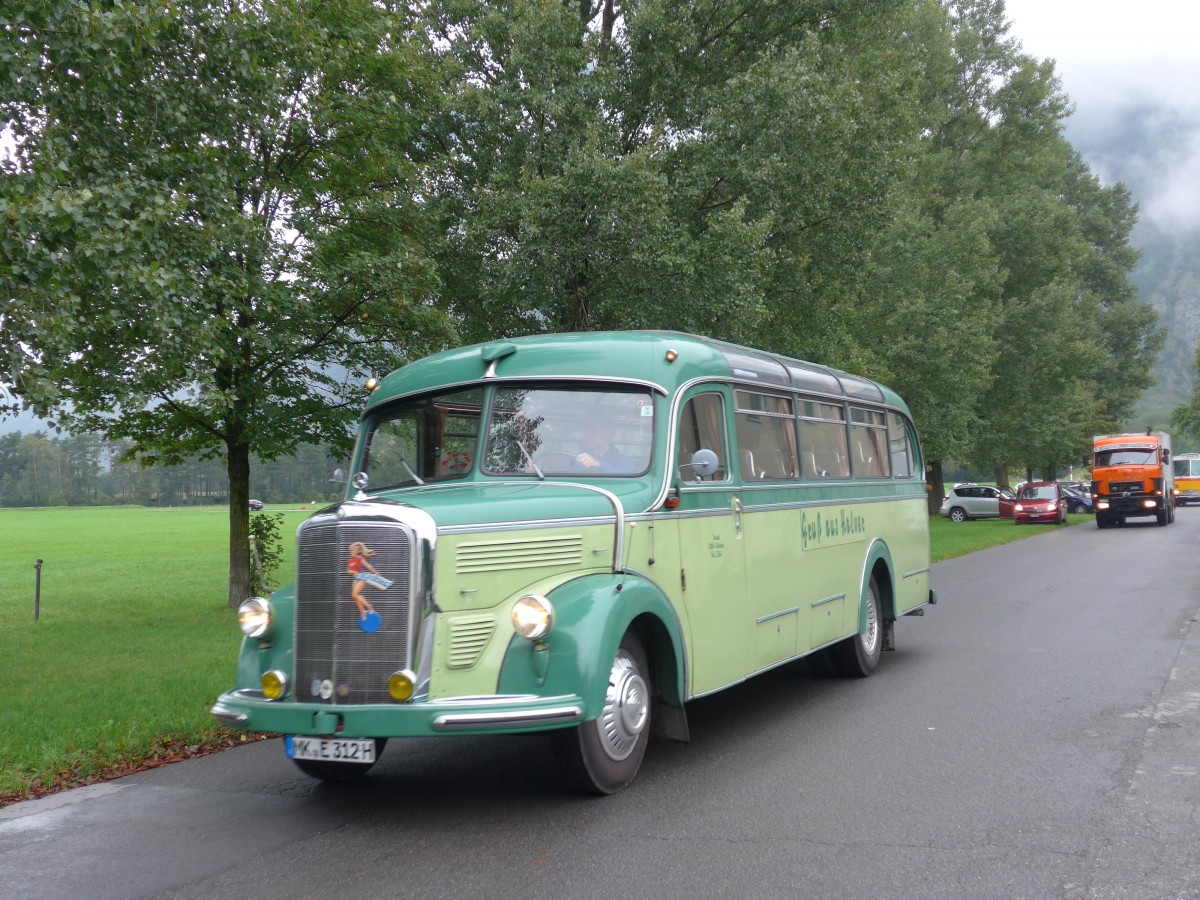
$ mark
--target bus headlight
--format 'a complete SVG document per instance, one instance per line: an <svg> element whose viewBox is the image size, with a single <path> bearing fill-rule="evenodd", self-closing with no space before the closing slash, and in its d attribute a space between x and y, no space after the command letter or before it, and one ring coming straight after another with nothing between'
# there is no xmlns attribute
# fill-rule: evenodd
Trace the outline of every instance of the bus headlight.
<svg viewBox="0 0 1200 900"><path fill-rule="evenodd" d="M513 626L517 634L529 640L536 640L546 636L553 624L553 608L549 600L539 595L531 594L521 597L514 605L511 615Z"/></svg>
<svg viewBox="0 0 1200 900"><path fill-rule="evenodd" d="M273 619L271 607L266 599L259 597L254 597L245 601L239 606L237 615L239 628L245 636L255 639L262 639L269 634Z"/></svg>

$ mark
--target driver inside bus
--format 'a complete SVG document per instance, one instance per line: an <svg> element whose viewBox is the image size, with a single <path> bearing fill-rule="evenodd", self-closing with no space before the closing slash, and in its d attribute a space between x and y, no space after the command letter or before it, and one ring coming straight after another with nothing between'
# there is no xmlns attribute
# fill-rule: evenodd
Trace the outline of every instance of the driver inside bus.
<svg viewBox="0 0 1200 900"><path fill-rule="evenodd" d="M582 450L575 458L575 464L578 469L594 473L613 474L631 473L638 470L634 460L625 454L612 444L614 429L612 422L602 415L589 420L583 427Z"/></svg>

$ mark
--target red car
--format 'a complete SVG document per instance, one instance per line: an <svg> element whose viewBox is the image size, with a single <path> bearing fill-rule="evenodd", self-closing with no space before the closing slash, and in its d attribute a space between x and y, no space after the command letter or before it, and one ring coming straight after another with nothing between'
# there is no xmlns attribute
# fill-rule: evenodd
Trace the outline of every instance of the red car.
<svg viewBox="0 0 1200 900"><path fill-rule="evenodd" d="M1067 521L1068 503L1057 482L1030 482L1020 487L1017 494L1017 501L1014 507L1014 521L1017 525L1024 523L1049 523L1062 524Z"/></svg>

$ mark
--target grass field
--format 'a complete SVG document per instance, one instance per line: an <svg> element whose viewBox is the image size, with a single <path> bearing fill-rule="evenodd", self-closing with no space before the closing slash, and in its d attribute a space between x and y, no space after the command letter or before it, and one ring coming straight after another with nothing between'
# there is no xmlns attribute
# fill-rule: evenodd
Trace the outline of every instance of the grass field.
<svg viewBox="0 0 1200 900"><path fill-rule="evenodd" d="M239 639L234 612L227 607L227 510L219 507L172 508L111 507L0 510L0 682L5 688L0 708L0 803L62 786L110 776L132 766L238 740L236 734L217 725L207 712L218 694L233 684ZM935 516L930 524L935 561L1036 534L1055 526L1015 527L1010 520L954 524ZM267 512L282 512L284 556L277 576L286 582L294 568L294 532L309 512L297 509L270 508ZM35 560L43 559L40 621L34 622Z"/></svg>
<svg viewBox="0 0 1200 900"><path fill-rule="evenodd" d="M0 709L0 797L37 793L62 781L75 782L109 774L121 765L177 753L179 748L226 742L231 738L207 713L217 694L232 684L240 638L233 613L227 606L227 510L218 506L165 509L111 507L0 510L0 682L5 688ZM286 555L279 573L292 572L294 529L308 513L287 510L282 530ZM35 562L42 558L40 621L34 621Z"/></svg>

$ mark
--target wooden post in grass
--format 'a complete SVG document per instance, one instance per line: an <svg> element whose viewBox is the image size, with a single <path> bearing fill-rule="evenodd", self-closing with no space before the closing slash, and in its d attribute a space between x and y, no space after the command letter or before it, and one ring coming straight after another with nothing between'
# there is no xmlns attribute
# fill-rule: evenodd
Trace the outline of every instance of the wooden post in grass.
<svg viewBox="0 0 1200 900"><path fill-rule="evenodd" d="M35 605L34 616L35 622L39 620L40 616L40 594L42 559L37 559L35 566L36 573L35 584Z"/></svg>

